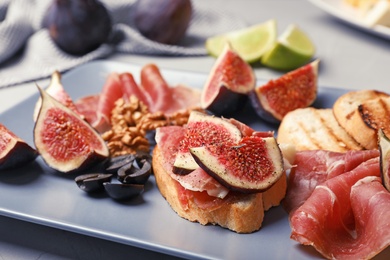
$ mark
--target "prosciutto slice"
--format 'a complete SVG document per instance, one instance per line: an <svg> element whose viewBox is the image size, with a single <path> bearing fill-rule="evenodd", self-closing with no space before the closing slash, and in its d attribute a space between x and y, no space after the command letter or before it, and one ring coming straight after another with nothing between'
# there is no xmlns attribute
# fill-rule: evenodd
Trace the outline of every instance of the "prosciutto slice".
<svg viewBox="0 0 390 260"><path fill-rule="evenodd" d="M115 101L121 98L124 98L126 93L122 87L123 86L121 80L119 73L111 73L107 79L104 85L101 93L99 97L97 106L96 115L96 121L92 122L92 126L100 132L108 131L110 127L110 118L111 112L115 105Z"/></svg>
<svg viewBox="0 0 390 260"><path fill-rule="evenodd" d="M151 113L158 112L162 112L169 115L182 110L199 106L200 98L200 90L190 88L184 85L178 85L173 87L169 86L161 74L157 66L153 64L148 64L143 67L141 71L141 79L139 85L135 80L132 74L128 72L122 73L111 73L108 77L101 92L95 96L91 97L85 97L80 99L76 102L82 113L91 125L100 132L108 131L111 125L110 120L112 111L115 106L115 102L119 99L129 100L129 97L133 95L135 96L146 105Z"/></svg>
<svg viewBox="0 0 390 260"><path fill-rule="evenodd" d="M363 162L379 156L379 150L349 151L345 153L340 153L321 150L316 150L314 151L300 151L295 154L295 165L291 170L288 181L288 187L286 196L283 202L283 206L287 212L291 212L306 201L317 186L323 183L327 180L354 169Z"/></svg>
<svg viewBox="0 0 390 260"><path fill-rule="evenodd" d="M317 186L307 200L290 215L290 224L292 229L291 238L305 245L311 245L326 258L333 259L364 259L371 258L389 245L390 239L389 219L390 215L390 193L386 191L380 181L380 171L379 158L375 157L364 162L350 171L332 178Z"/></svg>
<svg viewBox="0 0 390 260"><path fill-rule="evenodd" d="M79 113L83 115L85 120L92 125L97 119L97 114L96 112L98 108L98 104L100 96L101 95L96 94L94 95L85 96L75 101L74 105L75 103L76 108L79 112Z"/></svg>
<svg viewBox="0 0 390 260"><path fill-rule="evenodd" d="M148 100L147 104L149 109L152 113L160 111L165 113L169 115L183 109L190 108L199 105L200 99L200 91L188 87L184 85L179 85L172 87L166 82L161 73L158 67L154 64L147 64L142 68L141 73L141 82L140 84Z"/></svg>
<svg viewBox="0 0 390 260"><path fill-rule="evenodd" d="M180 142L184 137L185 133L184 128L177 126L168 126L166 127L162 127L157 129L155 138L158 146L164 156L164 166L166 170L170 175L174 179L181 184L181 186L188 190L201 192L205 191L210 196L221 198L224 198L228 193L228 189L222 185L217 181L200 168L197 169L186 175L182 175L174 174L172 170L173 165L177 151Z"/></svg>

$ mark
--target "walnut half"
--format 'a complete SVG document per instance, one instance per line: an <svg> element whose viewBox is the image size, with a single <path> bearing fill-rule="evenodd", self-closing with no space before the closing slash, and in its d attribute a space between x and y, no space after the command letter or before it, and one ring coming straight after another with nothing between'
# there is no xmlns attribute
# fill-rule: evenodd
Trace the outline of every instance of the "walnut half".
<svg viewBox="0 0 390 260"><path fill-rule="evenodd" d="M159 127L171 125L177 125L181 126L187 123L191 111L196 110L201 111L201 108L195 108L179 111L168 116L161 112L150 113L148 107L144 104L135 96L131 96L127 102L123 99L116 100L114 109L112 110L111 119L112 128L108 131L102 134L103 138L107 143L111 156L115 156L127 154L134 154L138 151L150 152L150 143L146 137L146 133L154 130Z"/></svg>

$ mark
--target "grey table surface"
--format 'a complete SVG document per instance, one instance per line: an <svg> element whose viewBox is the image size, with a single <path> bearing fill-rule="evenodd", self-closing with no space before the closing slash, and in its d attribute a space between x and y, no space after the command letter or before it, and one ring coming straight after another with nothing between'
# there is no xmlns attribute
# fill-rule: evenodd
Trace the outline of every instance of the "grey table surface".
<svg viewBox="0 0 390 260"><path fill-rule="evenodd" d="M220 2L222 6L230 12L242 17L248 25L262 22L274 17L278 23L278 28L281 32L289 23L294 23L300 26L312 39L316 46L316 56L321 59L319 75L319 85L324 86L347 89L365 89L370 88L390 92L390 86L390 41L354 28L329 15L306 0L212 0ZM0 259L146 259L174 259L174 257L100 239L30 223L6 217L0 215ZM153 57L149 56L116 54L109 57L108 60L129 62L140 65L151 62L156 62L162 68L208 73L216 59L209 57ZM36 91L31 83L0 89L0 113L10 108ZM256 76L260 79L270 79L278 77L281 73L265 68L255 66ZM41 86L47 84L49 80L45 79L38 82Z"/></svg>

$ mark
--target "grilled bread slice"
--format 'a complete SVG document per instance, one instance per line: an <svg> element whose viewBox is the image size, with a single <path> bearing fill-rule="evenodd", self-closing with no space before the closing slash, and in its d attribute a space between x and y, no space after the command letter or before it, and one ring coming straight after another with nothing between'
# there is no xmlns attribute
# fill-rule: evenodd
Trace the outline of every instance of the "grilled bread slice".
<svg viewBox="0 0 390 260"><path fill-rule="evenodd" d="M211 224L218 225L239 233L251 233L261 228L264 216L264 212L274 206L278 206L285 196L287 187L287 178L285 174L269 189L263 193L243 194L240 196L235 196L216 207L210 207L200 204L201 200L199 201L193 198L186 201L186 196L183 192L184 188L175 180L171 177L164 165L165 159L158 145L153 149L153 170L156 182L160 192L175 212L181 217L193 222L198 222L203 225Z"/></svg>
<svg viewBox="0 0 390 260"><path fill-rule="evenodd" d="M364 148L358 143L339 125L334 116L332 109L318 109L311 107L298 109L291 112L286 115L279 126L277 139L278 143L287 143L295 145L296 150L316 150L320 149L338 152L345 152L349 150L360 150Z"/></svg>
<svg viewBox="0 0 390 260"><path fill-rule="evenodd" d="M346 131L353 138L362 146L367 149L378 149L378 141L377 132L381 127L387 136L390 131L390 95L383 92L372 90L361 90L359 91L355 91L349 92L339 97L336 101L333 107L333 112L337 121Z"/></svg>

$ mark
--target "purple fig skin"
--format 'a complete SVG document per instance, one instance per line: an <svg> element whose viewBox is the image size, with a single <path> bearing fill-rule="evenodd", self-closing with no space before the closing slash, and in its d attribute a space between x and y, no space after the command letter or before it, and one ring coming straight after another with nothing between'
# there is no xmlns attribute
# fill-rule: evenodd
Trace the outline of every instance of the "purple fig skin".
<svg viewBox="0 0 390 260"><path fill-rule="evenodd" d="M83 55L96 49L102 44L107 41L111 33L112 27L112 23L110 15L105 6L99 0L54 0L52 4L49 7L41 25L49 30L49 35L59 48L72 55Z"/></svg>
<svg viewBox="0 0 390 260"><path fill-rule="evenodd" d="M273 115L273 114L266 110L265 109L258 97L258 96L255 90L252 90L248 95L250 101L257 115L261 118L270 123L276 124L281 122Z"/></svg>
<svg viewBox="0 0 390 260"><path fill-rule="evenodd" d="M136 27L142 35L151 40L154 41L165 44L177 44L184 36L189 26L193 10L190 0L138 0L134 6L134 22Z"/></svg>
<svg viewBox="0 0 390 260"><path fill-rule="evenodd" d="M249 97L245 94L234 92L224 85L222 85L219 89L218 93L215 97L213 101L211 101L209 105L207 105L204 109L218 116L229 116L243 108Z"/></svg>
<svg viewBox="0 0 390 260"><path fill-rule="evenodd" d="M27 143L20 141L18 141L11 150L0 158L0 170L4 170L9 169L20 167L33 161L38 156L38 152L27 144Z"/></svg>

